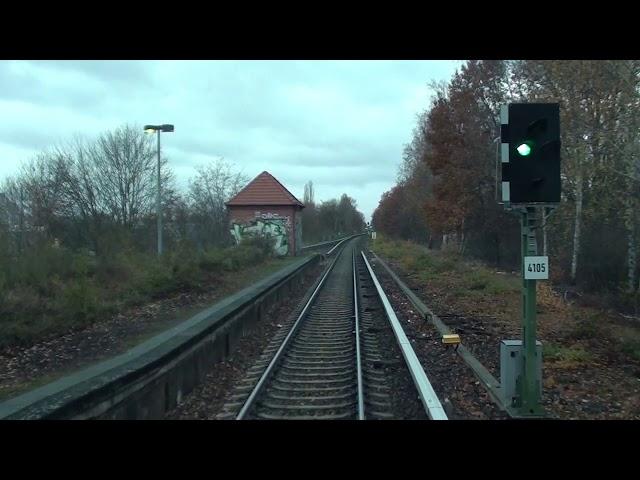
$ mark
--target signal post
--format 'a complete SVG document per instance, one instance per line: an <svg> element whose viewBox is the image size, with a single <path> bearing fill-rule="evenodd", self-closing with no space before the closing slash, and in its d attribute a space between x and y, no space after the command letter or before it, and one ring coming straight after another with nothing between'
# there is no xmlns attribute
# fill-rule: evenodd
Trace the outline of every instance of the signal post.
<svg viewBox="0 0 640 480"><path fill-rule="evenodd" d="M559 103L515 103L501 106L501 150L500 157L502 169L501 198L506 209L519 215L521 224L522 290L522 342L506 341L501 346L501 375L505 406L514 417L538 417L544 414L541 404L542 385L541 378L541 352L536 336L536 283L538 279L548 279L549 267L547 256L538 256L536 236L536 230L546 218L545 213L559 205L561 192L560 165L560 136ZM542 213L541 218L536 214L538 210Z"/></svg>

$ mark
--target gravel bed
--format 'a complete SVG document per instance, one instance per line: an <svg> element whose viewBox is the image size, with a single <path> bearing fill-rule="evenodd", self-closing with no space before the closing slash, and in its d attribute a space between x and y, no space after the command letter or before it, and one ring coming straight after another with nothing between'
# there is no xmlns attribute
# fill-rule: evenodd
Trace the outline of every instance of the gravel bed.
<svg viewBox="0 0 640 480"><path fill-rule="evenodd" d="M361 321L371 326L365 329L363 324L363 333L374 333L376 340L376 348L370 352L365 348L363 352L365 356L369 353L380 357L381 361L373 365L374 371L382 371L386 382L390 388L389 394L390 412L395 420L429 420L427 416L390 324L384 312L384 306L375 292L375 287L369 279L369 274L362 260L359 260L361 276L360 287L361 299L360 297L361 311L369 310L370 321ZM362 363L364 369L372 369L371 365L366 361ZM368 279L363 282L364 275Z"/></svg>
<svg viewBox="0 0 640 480"><path fill-rule="evenodd" d="M392 330L386 318L381 320L378 335L380 346L380 351L384 359L383 364L383 369L391 388L391 403L393 419L398 420L429 420L416 389Z"/></svg>
<svg viewBox="0 0 640 480"><path fill-rule="evenodd" d="M415 311L413 306L382 267L378 266L372 256L368 255L373 268L387 296L429 379L450 419L508 419L508 415L499 409L462 358L455 352L454 347L442 344L441 336L432 324Z"/></svg>

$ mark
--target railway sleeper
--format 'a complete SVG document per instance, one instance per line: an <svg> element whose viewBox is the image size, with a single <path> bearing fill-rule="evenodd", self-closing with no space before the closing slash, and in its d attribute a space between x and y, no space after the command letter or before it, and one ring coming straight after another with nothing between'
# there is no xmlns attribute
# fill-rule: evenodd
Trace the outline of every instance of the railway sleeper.
<svg viewBox="0 0 640 480"><path fill-rule="evenodd" d="M353 358L346 358L341 360L334 360L326 361L328 360L314 361L302 361L291 359L286 359L287 365L292 365L303 367L307 366L328 365L344 364L348 364L353 362Z"/></svg>
<svg viewBox="0 0 640 480"><path fill-rule="evenodd" d="M331 335L334 336L345 335L353 330L353 324L347 324L332 328L305 328L297 335L302 335L303 337L318 336L318 335L323 336Z"/></svg>
<svg viewBox="0 0 640 480"><path fill-rule="evenodd" d="M364 376L365 383L366 382L370 384L381 385L387 385L386 376L383 375L379 376L372 375L365 371L363 376Z"/></svg>
<svg viewBox="0 0 640 480"><path fill-rule="evenodd" d="M244 404L244 401L234 402L236 401L232 402L229 402L225 404L225 409L231 410L232 409L237 409L237 410L241 409Z"/></svg>
<svg viewBox="0 0 640 480"><path fill-rule="evenodd" d="M365 412L366 417L373 417L377 419L384 420L390 420L395 418L395 416L387 411L382 411L370 410Z"/></svg>
<svg viewBox="0 0 640 480"><path fill-rule="evenodd" d="M378 391L367 391L365 395L367 397L373 397L380 401L390 400L392 398L389 394L377 392Z"/></svg>
<svg viewBox="0 0 640 480"><path fill-rule="evenodd" d="M351 307L347 308L334 309L330 310L323 306L317 309L313 309L309 312L309 316L307 317L309 321L319 320L324 322L329 325L333 324L337 324L344 320L352 317L353 313L351 310Z"/></svg>
<svg viewBox="0 0 640 480"><path fill-rule="evenodd" d="M298 354L293 354L291 352L286 355L286 360L301 361L315 361L332 362L348 360L353 361L353 355L351 354L343 355L345 354L334 354L329 357L324 354L320 354L312 352L301 352Z"/></svg>
<svg viewBox="0 0 640 480"><path fill-rule="evenodd" d="M346 383L345 387L352 383L353 379L338 379L330 380L332 379L312 380L284 379L280 377L276 377L274 380L283 384L296 384L300 385L302 384L313 385L320 384L324 385L331 384L344 384Z"/></svg>
<svg viewBox="0 0 640 480"><path fill-rule="evenodd" d="M285 387L274 384L269 387L268 392L272 390L284 391L307 392L316 392L339 391L344 391L347 389L351 389L354 395L356 393L356 389L355 385L349 385L338 387L322 387L316 386L304 388L298 387Z"/></svg>
<svg viewBox="0 0 640 480"><path fill-rule="evenodd" d="M350 392L350 394L343 397L334 395L330 396L316 395L299 396L294 394L290 395L282 395L277 397L273 396L265 396L258 400L259 404L266 407L269 405L264 405L264 402L275 404L279 404L282 403L291 406L306 406L310 408L321 406L323 407L328 404L340 404L346 401L348 405L356 403L356 398L355 393Z"/></svg>
<svg viewBox="0 0 640 480"><path fill-rule="evenodd" d="M391 410L391 406L390 402L386 401L378 401L367 399L365 397L365 405L371 408L376 408L384 410ZM365 409L365 413L367 411L366 407Z"/></svg>
<svg viewBox="0 0 640 480"><path fill-rule="evenodd" d="M355 397L353 392L349 392L341 395L313 396L285 395L273 394L268 394L266 398L277 400L283 400L291 402L298 402L302 401L307 402L325 402L335 400L342 400Z"/></svg>
<svg viewBox="0 0 640 480"><path fill-rule="evenodd" d="M303 344L295 344L290 347L294 350L303 351L312 351L310 352L318 351L337 350L338 352L347 351L353 351L354 347L351 342L349 342L350 345L346 349L342 346L334 346L330 345L321 347L317 347L307 346Z"/></svg>
<svg viewBox="0 0 640 480"><path fill-rule="evenodd" d="M322 415L317 415L313 416L307 415L295 415L283 417L281 416L260 412L256 416L263 419L268 420L279 420L283 419L294 420L339 420L344 419L353 418L355 414L351 412L342 413L338 414Z"/></svg>
<svg viewBox="0 0 640 480"><path fill-rule="evenodd" d="M336 366L329 364L322 366L311 367L307 366L294 366L288 365L288 362L286 362L280 367L289 371L302 372L311 372L315 371L320 372L325 372L336 371L336 373L340 373L344 371L346 367L344 366Z"/></svg>
<svg viewBox="0 0 640 480"><path fill-rule="evenodd" d="M355 372L351 369L347 369L342 371L336 372L315 372L311 373L297 372L298 373L290 372L285 372L279 371L276 378L291 378L289 379L297 378L306 379L304 378L312 379L316 378L339 379L345 379L343 380L351 379L355 377Z"/></svg>
<svg viewBox="0 0 640 480"><path fill-rule="evenodd" d="M247 394L245 393L233 393L229 398L232 403L236 402L237 401L242 401L246 400L247 396ZM226 403L225 406L227 405Z"/></svg>
<svg viewBox="0 0 640 480"><path fill-rule="evenodd" d="M232 420L236 419L237 413L231 412L224 412L216 415L215 419L218 420Z"/></svg>
<svg viewBox="0 0 640 480"><path fill-rule="evenodd" d="M264 408L268 408L274 410L298 410L302 411L313 410L335 410L353 407L357 402L354 398L352 401L322 405L294 405L275 403L264 401L259 402L259 407Z"/></svg>
<svg viewBox="0 0 640 480"><path fill-rule="evenodd" d="M352 333L348 332L347 334L341 335L339 339L328 337L330 336L324 337L315 335L310 337L305 336L297 337L293 344L302 344L310 346L323 346L321 347L330 346L339 346L343 347L348 346L354 343L354 339L352 337Z"/></svg>

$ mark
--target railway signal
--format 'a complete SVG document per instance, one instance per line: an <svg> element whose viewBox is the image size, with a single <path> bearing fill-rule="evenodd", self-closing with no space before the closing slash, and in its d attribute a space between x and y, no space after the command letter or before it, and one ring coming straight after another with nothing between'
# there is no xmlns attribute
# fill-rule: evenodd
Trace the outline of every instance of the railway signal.
<svg viewBox="0 0 640 480"><path fill-rule="evenodd" d="M546 204L559 202L561 191L560 166L560 136L559 103L519 103L501 107L501 136L502 148L501 152L502 174L502 201L514 204Z"/></svg>
<svg viewBox="0 0 640 480"><path fill-rule="evenodd" d="M536 230L548 216L547 211L553 208L560 202L561 194L560 161L560 134L559 103L515 103L501 106L501 129L502 201L507 209L519 215L521 222L522 296L523 309L522 328L522 343L515 342L510 348L520 349L521 354L501 347L501 370L504 369L502 392L515 392L515 396L504 395L505 408L519 416L539 416L543 414L541 403L541 355L536 336L536 279L547 279L549 272L548 257L537 255Z"/></svg>

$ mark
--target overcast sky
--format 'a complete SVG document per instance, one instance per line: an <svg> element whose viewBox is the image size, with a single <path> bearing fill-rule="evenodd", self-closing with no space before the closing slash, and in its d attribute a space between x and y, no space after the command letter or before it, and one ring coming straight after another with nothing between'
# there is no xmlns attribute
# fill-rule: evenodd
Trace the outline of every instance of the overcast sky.
<svg viewBox="0 0 640 480"><path fill-rule="evenodd" d="M264 170L269 171L302 200L305 182L313 180L317 202L346 193L355 198L368 221L383 192L394 184L404 144L409 143L417 114L427 106L432 93L426 84L431 80L449 80L460 61L0 61L0 179L17 172L20 164L40 151L80 133L91 136L127 123L139 125L169 123L175 124L175 133L162 134L162 148L176 174L179 186L185 189L196 166L222 156L252 178Z"/></svg>

